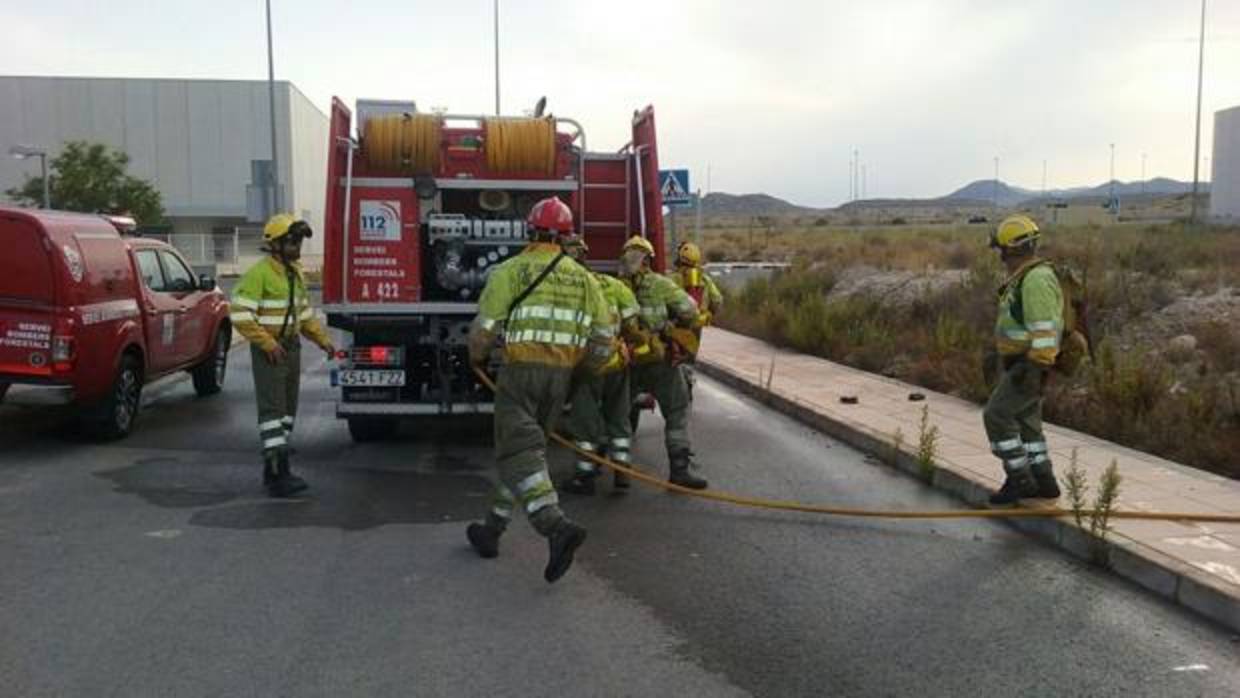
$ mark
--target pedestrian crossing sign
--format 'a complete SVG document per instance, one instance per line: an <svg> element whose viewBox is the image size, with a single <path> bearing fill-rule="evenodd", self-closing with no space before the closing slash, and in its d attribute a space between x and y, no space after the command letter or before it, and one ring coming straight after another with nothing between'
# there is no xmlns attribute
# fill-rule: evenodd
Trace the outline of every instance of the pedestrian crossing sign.
<svg viewBox="0 0 1240 698"><path fill-rule="evenodd" d="M673 206L686 205L692 202L689 186L689 171L685 169L678 169L674 170L659 170L659 186L663 205Z"/></svg>

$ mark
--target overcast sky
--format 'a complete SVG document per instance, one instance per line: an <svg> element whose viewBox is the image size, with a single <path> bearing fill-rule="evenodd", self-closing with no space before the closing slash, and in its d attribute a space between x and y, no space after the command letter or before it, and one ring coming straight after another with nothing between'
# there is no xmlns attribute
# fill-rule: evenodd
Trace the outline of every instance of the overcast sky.
<svg viewBox="0 0 1240 698"><path fill-rule="evenodd" d="M662 166L690 167L694 186L717 191L770 193L807 205L835 205L848 197L849 158L855 146L866 166L868 196L941 196L970 180L991 178L997 155L1002 180L1037 190L1047 159L1050 187L1097 184L1108 179L1109 143L1116 143L1118 179L1138 180L1144 151L1149 174L1191 179L1199 6L1197 0L761 0L500 0L503 111L518 114L546 94L553 112L582 121L593 149L613 149L625 143L631 110L652 102L658 116ZM331 96L415 99L420 106L483 113L494 109L492 0L273 0L276 76L293 82L326 112ZM262 0L41 2L4 4L5 38L0 44L0 74L265 79L266 51ZM1240 1L1211 0L1208 10L1202 153L1209 156L1214 110L1240 105Z"/></svg>

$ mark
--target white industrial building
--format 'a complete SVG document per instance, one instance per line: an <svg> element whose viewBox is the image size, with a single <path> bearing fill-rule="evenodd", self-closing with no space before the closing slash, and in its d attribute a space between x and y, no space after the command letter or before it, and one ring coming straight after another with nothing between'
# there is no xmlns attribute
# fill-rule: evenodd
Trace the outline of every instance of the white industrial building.
<svg viewBox="0 0 1240 698"><path fill-rule="evenodd" d="M1211 217L1218 220L1232 222L1240 220L1240 106L1215 112L1213 150L1211 161Z"/></svg>
<svg viewBox="0 0 1240 698"><path fill-rule="evenodd" d="M130 155L129 173L152 183L159 191L179 248L227 242L237 229L251 229L267 217L272 200L269 179L272 141L268 85L263 81L0 76L0 156L15 146L31 146L47 151L49 162L68 140L100 142ZM275 83L276 138L282 208L308 220L317 232L323 230L325 179L329 118L288 81ZM0 157L0 192L22 184L26 175L39 176L40 159ZM308 261L321 254L322 234L309 240ZM216 249L213 256L222 261L227 250Z"/></svg>

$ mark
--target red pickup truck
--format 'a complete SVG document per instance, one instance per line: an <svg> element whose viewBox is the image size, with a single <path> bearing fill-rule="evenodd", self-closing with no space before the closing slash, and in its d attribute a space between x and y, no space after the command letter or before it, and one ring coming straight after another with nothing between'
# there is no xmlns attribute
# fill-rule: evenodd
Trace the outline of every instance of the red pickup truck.
<svg viewBox="0 0 1240 698"><path fill-rule="evenodd" d="M114 222L101 216L0 207L0 400L11 404L76 404L90 431L102 438L122 438L133 429L145 383L178 371L189 371L199 396L221 391L232 337L227 299L210 276L197 277L176 250L163 242L125 235Z"/></svg>

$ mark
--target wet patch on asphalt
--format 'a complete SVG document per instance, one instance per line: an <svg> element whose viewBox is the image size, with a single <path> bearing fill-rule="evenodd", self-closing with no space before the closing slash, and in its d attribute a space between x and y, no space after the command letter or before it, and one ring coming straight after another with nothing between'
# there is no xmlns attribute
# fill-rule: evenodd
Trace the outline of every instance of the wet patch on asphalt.
<svg viewBox="0 0 1240 698"><path fill-rule="evenodd" d="M311 527L363 530L391 524L414 524L472 520L483 515L489 503L491 481L474 473L456 473L458 458L435 459L434 466L447 472L421 472L405 470L370 470L326 464L295 465L294 471L309 482L311 488L297 498L281 500L267 498L260 482L260 467L250 464L207 462L171 457L139 459L129 466L94 474L111 482L116 492L132 495L158 507L196 509L188 523L195 526L242 530Z"/></svg>

